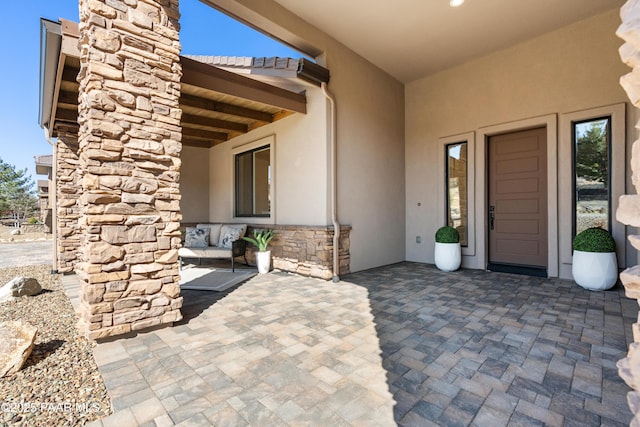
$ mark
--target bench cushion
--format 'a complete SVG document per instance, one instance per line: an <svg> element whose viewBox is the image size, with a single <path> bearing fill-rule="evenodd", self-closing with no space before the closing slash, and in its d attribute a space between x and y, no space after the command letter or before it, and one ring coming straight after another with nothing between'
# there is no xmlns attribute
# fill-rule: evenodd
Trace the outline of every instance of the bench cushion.
<svg viewBox="0 0 640 427"><path fill-rule="evenodd" d="M188 248L184 247L179 249L179 256L186 258L230 258L232 255L232 250L223 248L208 246L210 247L204 248Z"/></svg>

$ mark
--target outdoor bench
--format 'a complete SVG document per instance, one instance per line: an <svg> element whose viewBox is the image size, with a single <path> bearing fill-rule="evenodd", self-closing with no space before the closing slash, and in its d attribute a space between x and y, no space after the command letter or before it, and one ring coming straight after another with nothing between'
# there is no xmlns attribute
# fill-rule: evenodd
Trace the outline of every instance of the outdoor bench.
<svg viewBox="0 0 640 427"><path fill-rule="evenodd" d="M183 263L183 258L197 258L200 265L202 259L231 259L232 271L235 271L234 258L242 256L247 264L246 253L246 241L242 239L246 231L247 224L237 224L205 223L203 224L197 224L196 227L187 227L185 233L184 246L178 250L179 260L179 265L181 270Z"/></svg>

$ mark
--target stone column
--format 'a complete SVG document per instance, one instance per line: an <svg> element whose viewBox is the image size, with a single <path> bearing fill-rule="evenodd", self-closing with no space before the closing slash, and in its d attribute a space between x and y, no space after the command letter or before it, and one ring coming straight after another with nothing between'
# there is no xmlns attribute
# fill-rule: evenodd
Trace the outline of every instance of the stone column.
<svg viewBox="0 0 640 427"><path fill-rule="evenodd" d="M80 235L78 222L79 216L78 200L81 193L78 169L79 164L77 136L69 135L59 135L57 139L57 147L56 170L57 174L56 185L53 189L56 193L56 206L51 208L56 209L57 221L56 230L51 231L56 233L56 246L55 251L57 259L57 272L62 273L68 273L73 271L78 259L78 253L80 242Z"/></svg>
<svg viewBox="0 0 640 427"><path fill-rule="evenodd" d="M81 302L81 320L87 337L97 339L174 322L182 318L177 257L180 240L179 176L180 172L181 133L179 104L181 69L179 61L178 0L80 0L80 37L79 41L81 68L79 75L79 170L82 192L79 202L80 214L80 260L75 269L82 281Z"/></svg>
<svg viewBox="0 0 640 427"><path fill-rule="evenodd" d="M617 35L625 41L619 51L623 62L631 67L632 71L621 78L620 82L635 107L640 108L640 0L629 0L621 9L622 25L618 28ZM634 342L630 344L628 356L618 362L619 374L632 389L627 398L629 406L634 416L631 425L640 425L640 318L638 323L633 324L633 336ZM621 196L619 206L616 215L616 219L624 224L640 228L640 182L640 138L633 143L631 163L632 181L637 194ZM640 302L640 266L635 266L622 271L620 278L625 288L627 297L636 299ZM629 240L636 249L640 250L640 236L630 236ZM640 122L635 126L640 130Z"/></svg>

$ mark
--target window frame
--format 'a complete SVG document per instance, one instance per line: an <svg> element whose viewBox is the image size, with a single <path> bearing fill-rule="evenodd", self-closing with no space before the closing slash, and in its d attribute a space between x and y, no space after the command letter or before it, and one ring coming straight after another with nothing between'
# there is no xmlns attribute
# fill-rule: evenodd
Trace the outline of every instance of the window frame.
<svg viewBox="0 0 640 427"><path fill-rule="evenodd" d="M233 147L231 151L230 161L231 165L230 190L231 197L230 204L230 215L234 222L246 222L249 218L252 224L274 224L276 216L276 176L275 135L270 135L260 139ZM270 158L270 184L269 188L270 210L270 214L254 215L238 215L237 208L237 178L238 174L236 156L269 148Z"/></svg>
<svg viewBox="0 0 640 427"><path fill-rule="evenodd" d="M463 266L468 262L472 262L476 254L476 186L475 167L476 145L476 136L475 131L438 138L439 161L438 208L438 227L447 224L447 206L448 202L447 183L447 146L463 143L467 143L467 245L461 248L463 259Z"/></svg>
<svg viewBox="0 0 640 427"><path fill-rule="evenodd" d="M574 185L573 178L574 172L573 167L568 167L573 161L573 148L572 123L592 120L604 117L611 117L610 146L610 181L609 196L611 205L610 210L612 217L609 230L616 242L616 249L619 267L623 268L627 265L626 258L627 247L626 230L625 225L613 219L619 203L619 199L625 192L627 164L625 154L629 149L626 136L627 132L626 103L620 103L560 114L559 137L558 190L558 206L559 220L558 241L560 265L560 277L570 278L572 261L573 225L573 197ZM567 167L561 167L564 163Z"/></svg>
<svg viewBox="0 0 640 427"><path fill-rule="evenodd" d="M610 232L612 230L613 222L612 210L613 206L612 199L612 161L613 149L612 145L613 115L609 114L598 117L594 117L570 121L571 131L571 162L572 166L571 171L572 177L571 181L572 203L572 232L571 239L575 237L577 229L577 205L576 170L577 164L576 129L578 125L593 122L607 120L606 130L607 142L607 190L608 194L607 207L607 227Z"/></svg>
<svg viewBox="0 0 640 427"><path fill-rule="evenodd" d="M444 152L445 158L445 199L444 197L445 205L445 225L449 225L450 209L450 182L449 153L450 147L466 145L466 159L467 163L466 174L466 203L467 207L465 229L466 227L466 244L461 244L461 248L465 248L469 246L469 171L468 163L469 161L469 144L467 140L463 141L446 143Z"/></svg>

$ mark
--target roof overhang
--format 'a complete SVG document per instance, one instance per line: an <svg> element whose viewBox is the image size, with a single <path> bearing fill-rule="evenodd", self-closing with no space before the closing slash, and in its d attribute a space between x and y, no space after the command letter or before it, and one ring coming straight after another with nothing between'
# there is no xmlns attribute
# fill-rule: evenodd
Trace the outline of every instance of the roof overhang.
<svg viewBox="0 0 640 427"><path fill-rule="evenodd" d="M189 58L180 56L182 71L180 105L183 113L181 120L183 144L188 146L211 147L262 126L296 113L306 114L306 97L303 85L294 91ZM53 138L63 134L77 134L79 127L77 122L79 85L76 79L80 68L78 44L79 33L77 23L62 20L58 23L42 19L41 31L40 116L39 123ZM307 64L299 78L318 86L329 78L328 69Z"/></svg>

